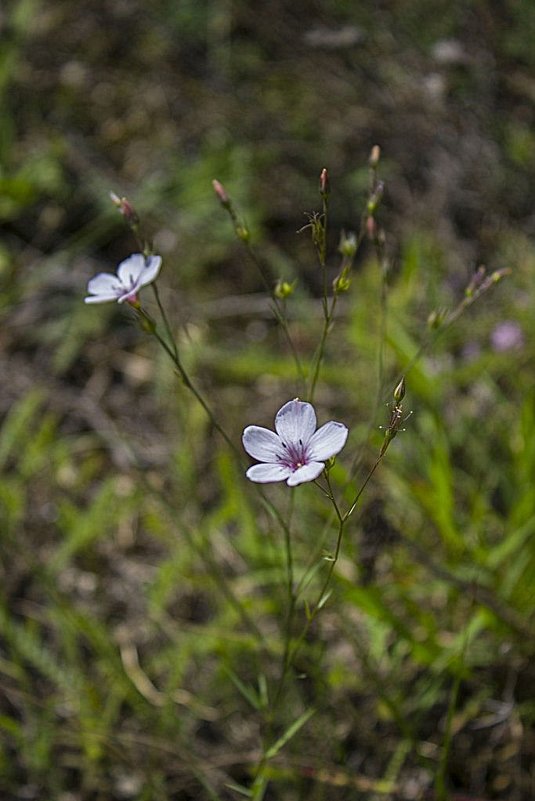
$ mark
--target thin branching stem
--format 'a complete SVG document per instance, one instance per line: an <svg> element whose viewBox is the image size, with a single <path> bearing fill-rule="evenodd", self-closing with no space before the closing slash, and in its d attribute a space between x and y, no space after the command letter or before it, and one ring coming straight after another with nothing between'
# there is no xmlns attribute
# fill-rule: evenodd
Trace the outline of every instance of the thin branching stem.
<svg viewBox="0 0 535 801"><path fill-rule="evenodd" d="M313 403L315 391L323 360L327 338L331 328L337 301L337 295L334 295L331 302L331 306L325 312L324 322L321 336L314 361L314 365L308 397L309 402Z"/></svg>
<svg viewBox="0 0 535 801"><path fill-rule="evenodd" d="M472 292L464 297L453 310L449 312L444 319L435 330L430 331L417 350L403 371L403 377L409 373L424 354L433 348L437 341L464 313L469 308L493 286L511 272L508 268L496 271L483 280L479 286Z"/></svg>
<svg viewBox="0 0 535 801"><path fill-rule="evenodd" d="M153 291L168 339L171 344L175 360L179 360L178 351L178 347L164 307L160 298L156 281L152 285Z"/></svg>
<svg viewBox="0 0 535 801"><path fill-rule="evenodd" d="M440 758L434 784L436 797L437 801L448 801L450 796L447 787L446 780L446 776L451 745L453 737L453 723L455 711L457 707L462 676L462 670L465 660L470 638L470 627L467 626L464 633L461 650L458 661L456 674L450 695L447 712L444 739L441 750Z"/></svg>
<svg viewBox="0 0 535 801"><path fill-rule="evenodd" d="M172 361L183 383L190 392L194 395L198 402L204 410L214 427L219 433L233 452L239 456L239 453L233 441L218 421L215 415L200 391L192 381L183 365L175 345L169 344L166 340L160 333L154 321L145 310L139 307L138 312L142 318L148 325L148 329L157 340Z"/></svg>
<svg viewBox="0 0 535 801"><path fill-rule="evenodd" d="M376 460L374 464L368 473L363 483L357 493L344 517L344 523L352 515L364 490L374 474L382 459L387 450L384 450L379 456Z"/></svg>
<svg viewBox="0 0 535 801"><path fill-rule="evenodd" d="M383 458L384 453L379 456L369 472L347 511L342 514L333 492L328 470L325 474L327 488L322 487L318 482L314 482L331 501L338 523L337 538L334 553L329 559L329 567L314 606L307 613L307 620L293 647L289 636L286 641L282 668L271 708L272 715L280 700L288 672L293 664L313 622L325 604L330 583L340 554L345 526L349 518L353 512L363 492ZM295 604L299 593L293 593L293 603Z"/></svg>
<svg viewBox="0 0 535 801"><path fill-rule="evenodd" d="M249 258L257 269L265 288L272 301L272 310L276 319L281 326L286 339L296 367L300 382L304 388L306 381L306 374L296 347L291 335L284 307L274 293L263 264L250 242L248 233L242 224L230 200L223 204L231 219L238 239L245 250Z"/></svg>
<svg viewBox="0 0 535 801"><path fill-rule="evenodd" d="M267 277L262 263L256 252L249 241L242 242L248 255L258 271L264 284L266 290L269 294L273 304L272 308L274 315L281 326L291 352L299 378L300 382L304 383L306 379L306 375L301 360L290 332L287 318L285 312L285 308L273 292L273 288L270 283Z"/></svg>

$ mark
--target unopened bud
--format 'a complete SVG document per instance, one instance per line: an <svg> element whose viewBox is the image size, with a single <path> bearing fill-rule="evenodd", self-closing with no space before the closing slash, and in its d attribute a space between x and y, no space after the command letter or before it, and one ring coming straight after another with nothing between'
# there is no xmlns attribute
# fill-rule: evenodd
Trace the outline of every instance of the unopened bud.
<svg viewBox="0 0 535 801"><path fill-rule="evenodd" d="M283 300L292 295L294 291L297 281L289 282L279 279L276 285L274 290L274 294L278 299Z"/></svg>
<svg viewBox="0 0 535 801"><path fill-rule="evenodd" d="M228 208L230 207L230 199L224 187L218 180L214 179L212 182L213 189L217 197L223 206L223 207Z"/></svg>
<svg viewBox="0 0 535 801"><path fill-rule="evenodd" d="M248 229L243 225L236 225L235 230L237 236L240 240L244 242L248 242L250 238L250 233Z"/></svg>
<svg viewBox="0 0 535 801"><path fill-rule="evenodd" d="M504 268L493 272L490 277L493 283L497 283L505 277L511 274L511 268Z"/></svg>
<svg viewBox="0 0 535 801"><path fill-rule="evenodd" d="M446 310L433 310L429 315L427 321L428 327L433 330L436 330L441 327L447 315Z"/></svg>
<svg viewBox="0 0 535 801"><path fill-rule="evenodd" d="M401 403L405 395L405 378L403 377L398 384L394 390L393 395L394 399L397 404Z"/></svg>
<svg viewBox="0 0 535 801"><path fill-rule="evenodd" d="M343 270L333 281L333 290L335 294L338 294L346 292L350 289L351 283L351 279L348 271Z"/></svg>
<svg viewBox="0 0 535 801"><path fill-rule="evenodd" d="M323 197L327 197L330 192L330 183L327 169L323 168L320 175L320 180L319 184L320 188L320 195Z"/></svg>
<svg viewBox="0 0 535 801"><path fill-rule="evenodd" d="M129 225L133 226L137 226L139 222L138 216L134 208L127 198L117 196L114 192L110 192L110 198L119 211L125 218Z"/></svg>
<svg viewBox="0 0 535 801"><path fill-rule="evenodd" d="M381 150L378 145L374 145L371 151L369 159L369 166L373 168L377 167L380 159L381 154Z"/></svg>
<svg viewBox="0 0 535 801"><path fill-rule="evenodd" d="M346 235L344 231L341 236L339 247L339 252L344 256L351 259L355 256L357 249L357 238L354 233L350 233Z"/></svg>
<svg viewBox="0 0 535 801"><path fill-rule="evenodd" d="M377 225L375 220L373 216L368 216L366 220L366 229L367 235L370 240L374 240L376 238L377 230Z"/></svg>
<svg viewBox="0 0 535 801"><path fill-rule="evenodd" d="M486 273L486 268L481 265L477 269L465 290L465 295L467 298L471 298L476 290L481 286L485 277Z"/></svg>
<svg viewBox="0 0 535 801"><path fill-rule="evenodd" d="M384 182L379 182L371 195L368 200L367 207L367 211L370 216L373 216L377 209L382 199L384 192Z"/></svg>

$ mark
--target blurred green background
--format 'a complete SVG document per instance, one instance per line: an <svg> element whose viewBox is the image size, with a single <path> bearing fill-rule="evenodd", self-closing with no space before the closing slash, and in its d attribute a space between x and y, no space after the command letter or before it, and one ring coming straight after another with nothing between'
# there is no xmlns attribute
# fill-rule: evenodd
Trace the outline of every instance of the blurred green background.
<svg viewBox="0 0 535 801"><path fill-rule="evenodd" d="M230 784L248 786L261 740L260 688L276 676L285 603L281 531L262 512L225 447L152 342L135 327L123 308L82 304L88 278L111 269L137 247L109 197L110 189L132 200L165 263L158 286L179 338L182 357L236 442L247 423L270 425L277 409L295 393L295 372L257 272L241 249L210 185L213 177L222 181L245 218L270 278L299 279L288 309L295 341L303 354L314 351L321 326L321 278L303 213L319 208L318 175L327 166L332 182L329 268L335 273L340 230L357 230L366 195L369 149L379 143L386 190L379 218L386 231L390 268L383 390L386 394L425 338L428 313L457 305L477 265L513 273L465 314L408 374L406 403L414 412L369 488L347 537L329 605L308 638L279 726L286 727L312 704L317 713L273 761L266 800L435 799L434 781L451 737L445 780L452 800L529 801L535 797L534 669L535 531L534 211L535 191L535 5L529 0L420 0L348 1L110 0L76 4L58 0L6 0L0 10L0 418L0 794L3 799L70 801L239 799ZM331 340L317 400L319 420L344 419L352 434L334 474L340 492L355 452L363 475L376 455L387 410L375 412L381 281L373 250L365 245ZM298 565L333 544L323 500L312 486L297 493L295 556ZM284 509L288 494L276 486L269 495ZM251 619L269 646L260 648Z"/></svg>

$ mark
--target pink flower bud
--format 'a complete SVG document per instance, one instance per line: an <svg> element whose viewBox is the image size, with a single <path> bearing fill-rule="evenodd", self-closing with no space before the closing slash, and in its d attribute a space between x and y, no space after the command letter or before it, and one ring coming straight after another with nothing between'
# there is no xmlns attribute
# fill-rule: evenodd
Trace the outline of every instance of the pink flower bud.
<svg viewBox="0 0 535 801"><path fill-rule="evenodd" d="M369 159L369 166L373 168L377 167L380 159L381 154L381 150L378 145L374 145L371 151Z"/></svg>
<svg viewBox="0 0 535 801"><path fill-rule="evenodd" d="M366 220L366 231L369 239L374 240L376 235L377 229L377 225L374 218L372 216L368 216Z"/></svg>
<svg viewBox="0 0 535 801"><path fill-rule="evenodd" d="M138 216L133 206L126 197L118 197L114 192L110 192L110 198L119 211L125 218L128 223L132 226L136 226L139 222Z"/></svg>
<svg viewBox="0 0 535 801"><path fill-rule="evenodd" d="M230 199L224 187L218 180L214 179L212 182L212 185L217 197L223 206L228 208L230 205Z"/></svg>
<svg viewBox="0 0 535 801"><path fill-rule="evenodd" d="M320 194L323 196L328 196L330 192L330 183L327 169L323 168L320 175Z"/></svg>

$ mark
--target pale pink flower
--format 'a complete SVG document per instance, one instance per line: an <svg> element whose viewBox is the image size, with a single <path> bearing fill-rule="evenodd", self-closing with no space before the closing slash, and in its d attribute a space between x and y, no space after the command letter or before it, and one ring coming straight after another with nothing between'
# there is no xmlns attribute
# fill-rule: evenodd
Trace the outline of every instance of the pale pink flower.
<svg viewBox="0 0 535 801"><path fill-rule="evenodd" d="M85 299L85 303L102 303L111 301L135 303L140 289L154 281L159 273L162 260L160 256L145 256L140 253L135 253L119 264L116 274L106 273L100 273L89 281L87 289L89 294Z"/></svg>
<svg viewBox="0 0 535 801"><path fill-rule="evenodd" d="M495 327L491 334L491 343L495 352L505 352L511 350L520 348L524 342L523 332L519 324L514 321L508 320L500 323Z"/></svg>
<svg viewBox="0 0 535 801"><path fill-rule="evenodd" d="M246 476L252 481L262 483L284 481L291 486L315 480L325 468L325 461L337 454L344 447L348 434L348 428L340 422L330 421L316 431L316 415L312 404L295 399L286 403L275 416L275 428L277 433L263 427L249 426L245 428L242 438L243 445L247 453L261 463L247 469Z"/></svg>

